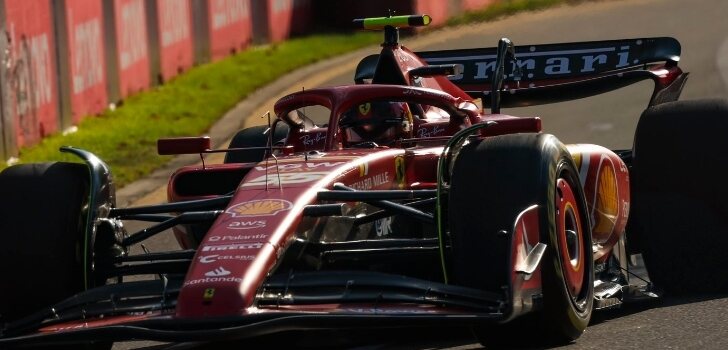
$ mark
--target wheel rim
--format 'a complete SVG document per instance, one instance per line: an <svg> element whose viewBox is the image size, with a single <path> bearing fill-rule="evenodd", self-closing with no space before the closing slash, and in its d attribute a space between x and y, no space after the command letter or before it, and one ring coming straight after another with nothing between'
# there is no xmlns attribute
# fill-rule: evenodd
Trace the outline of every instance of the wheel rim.
<svg viewBox="0 0 728 350"><path fill-rule="evenodd" d="M560 178L557 182L556 205L558 246L561 264L565 282L572 299L578 298L584 286L584 279L585 259L586 255L584 249L582 225L578 209L578 203L571 187L566 179Z"/></svg>

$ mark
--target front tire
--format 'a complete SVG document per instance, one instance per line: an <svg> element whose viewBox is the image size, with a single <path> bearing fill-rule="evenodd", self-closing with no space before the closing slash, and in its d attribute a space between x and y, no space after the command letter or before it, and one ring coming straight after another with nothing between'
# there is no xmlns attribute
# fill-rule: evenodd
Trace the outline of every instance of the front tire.
<svg viewBox="0 0 728 350"><path fill-rule="evenodd" d="M0 274L9 281L14 281L13 288L0 288L0 313L4 318L13 319L60 301L83 290L80 242L83 232L82 208L87 200L88 184L88 168L82 164L66 163L17 164L0 172Z"/></svg>
<svg viewBox="0 0 728 350"><path fill-rule="evenodd" d="M0 276L13 283L11 288L0 288L0 323L17 319L50 306L84 290L83 272L82 243L84 239L85 207L88 203L88 167L83 164L57 162L53 163L23 164L12 166L0 172ZM111 349L111 342L76 344L72 346L48 346L43 349Z"/></svg>
<svg viewBox="0 0 728 350"><path fill-rule="evenodd" d="M474 332L484 346L507 347L527 342L522 335L525 326L538 328L538 340L550 343L566 343L577 339L583 332L590 320L593 302L593 268L590 225L585 212L586 205L576 169L570 154L554 136L545 134L514 134L487 138L476 144L467 145L459 152L453 168L449 201L449 213L453 253L451 269L456 284L498 292L502 286L507 285L510 274L508 256L510 249L509 240L498 232L510 232L518 214L533 204L539 205L541 234L540 241L548 246L541 264L543 296L543 307L538 314L526 316L505 324L474 327Z"/></svg>

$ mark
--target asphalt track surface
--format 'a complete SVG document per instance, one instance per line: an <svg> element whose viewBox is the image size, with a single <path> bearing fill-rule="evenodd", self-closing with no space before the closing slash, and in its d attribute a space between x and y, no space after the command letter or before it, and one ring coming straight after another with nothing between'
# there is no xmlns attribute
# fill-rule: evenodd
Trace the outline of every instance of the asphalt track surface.
<svg viewBox="0 0 728 350"><path fill-rule="evenodd" d="M661 36L673 36L682 43L681 67L691 75L680 99L713 98L728 98L728 0L617 0L585 3L577 6L566 6L536 13L524 13L496 22L443 30L412 40L403 39L403 44L415 50L429 50L492 46L502 37L509 37L516 45ZM589 328L577 342L560 348L567 349L728 349L728 294L685 298L667 298L655 303L626 305L619 309L595 313ZM566 143L595 143L614 149L631 147L636 123L650 96L651 83L647 82L624 89L584 100L518 109L503 109L504 114L542 116L544 132L553 133ZM366 349L476 349L480 347L467 332L451 329L422 331L414 337L395 334L378 344L364 342L349 348ZM308 88L352 83L353 67L336 64L326 71L308 79ZM169 346L151 342L128 342L114 345L114 349L144 348L149 349L171 348L176 349L208 348L202 344L181 344ZM153 251L176 249L176 242L168 235L153 238L146 246ZM241 345L240 348L278 347L283 344L263 339L261 343ZM263 111L281 94L256 98ZM312 346L315 342L307 342L282 345ZM371 48L359 54L378 53L377 48ZM728 278L719 266L717 278ZM150 197L163 200L163 196L157 195ZM290 86L294 91L302 86ZM127 226L133 232L134 226Z"/></svg>

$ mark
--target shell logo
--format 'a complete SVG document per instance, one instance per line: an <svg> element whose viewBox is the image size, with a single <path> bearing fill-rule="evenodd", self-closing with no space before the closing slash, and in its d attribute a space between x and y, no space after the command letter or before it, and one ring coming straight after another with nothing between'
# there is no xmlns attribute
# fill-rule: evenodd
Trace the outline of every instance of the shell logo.
<svg viewBox="0 0 728 350"><path fill-rule="evenodd" d="M255 200L234 205L226 210L226 213L230 214L234 217L247 217L268 216L272 216L282 211L288 210L292 207L292 203L288 201L279 199L266 199L262 200Z"/></svg>

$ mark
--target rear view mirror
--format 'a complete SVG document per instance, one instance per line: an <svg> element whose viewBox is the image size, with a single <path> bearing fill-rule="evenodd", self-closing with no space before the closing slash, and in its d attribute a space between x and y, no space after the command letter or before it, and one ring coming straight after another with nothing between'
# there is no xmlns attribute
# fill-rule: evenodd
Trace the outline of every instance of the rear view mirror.
<svg viewBox="0 0 728 350"><path fill-rule="evenodd" d="M158 139L157 144L158 154L161 155L196 154L203 153L210 150L211 146L210 136L205 136L203 137L190 137L168 138Z"/></svg>

